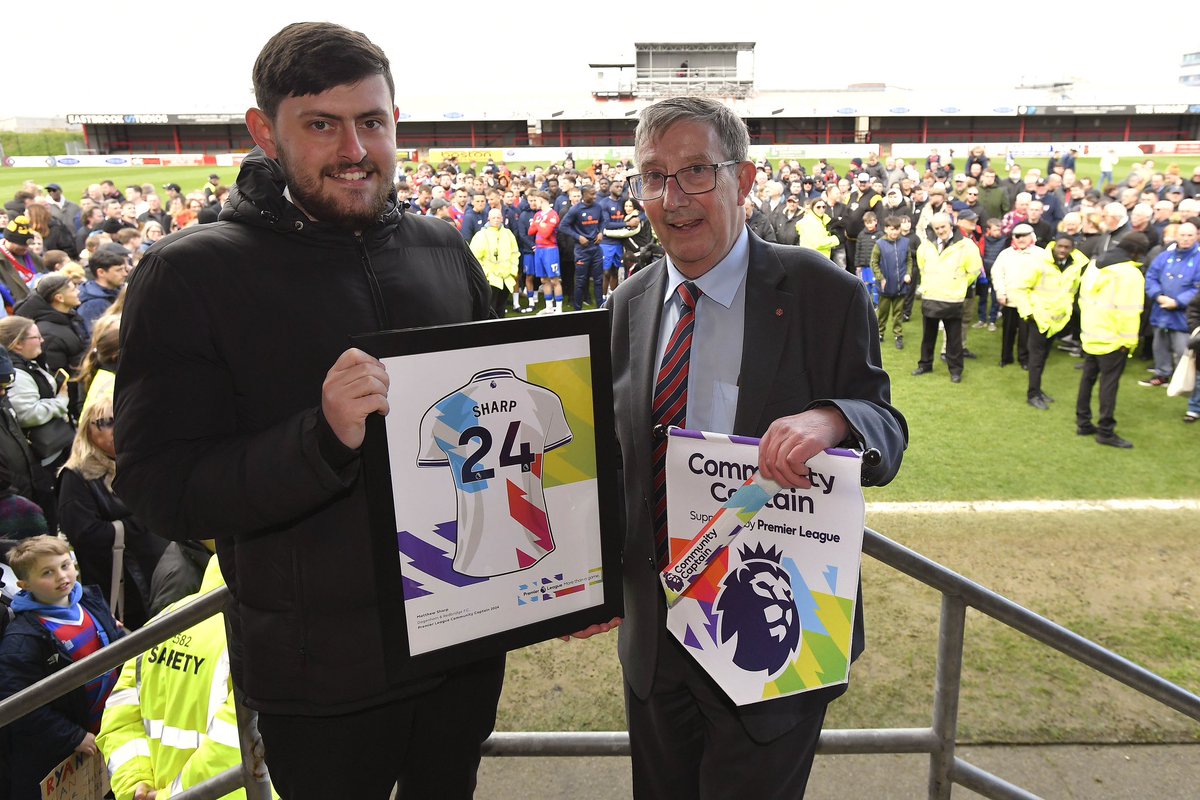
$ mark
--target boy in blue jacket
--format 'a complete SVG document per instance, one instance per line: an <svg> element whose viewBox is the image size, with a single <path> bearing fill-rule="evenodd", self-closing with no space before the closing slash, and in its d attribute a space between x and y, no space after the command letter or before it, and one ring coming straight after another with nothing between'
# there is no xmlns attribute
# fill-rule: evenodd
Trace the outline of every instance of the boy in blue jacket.
<svg viewBox="0 0 1200 800"><path fill-rule="evenodd" d="M44 535L24 539L6 556L21 589L12 604L15 617L0 640L0 699L7 698L111 643L123 635L97 588L78 585L76 566L66 540ZM120 672L116 667L14 722L5 729L3 745L8 776L7 795L11 800L39 800L39 782L60 762L74 751L99 756L95 740L106 700Z"/></svg>
<svg viewBox="0 0 1200 800"><path fill-rule="evenodd" d="M870 259L870 269L879 280L878 321L880 342L885 338L890 316L896 349L904 349L902 321L905 300L911 281L912 269L915 264L915 251L910 245L910 241L901 235L902 218L896 216L890 216L884 219L884 236L874 244Z"/></svg>

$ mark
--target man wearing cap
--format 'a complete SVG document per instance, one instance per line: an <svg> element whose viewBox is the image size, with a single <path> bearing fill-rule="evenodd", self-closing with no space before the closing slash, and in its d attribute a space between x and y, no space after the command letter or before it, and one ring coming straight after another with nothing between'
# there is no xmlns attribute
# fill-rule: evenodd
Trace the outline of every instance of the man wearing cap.
<svg viewBox="0 0 1200 800"><path fill-rule="evenodd" d="M847 204L850 212L846 224L846 254L855 254L857 243L857 238L864 228L863 216L869 211L876 211L875 207L882 202L882 196L871 187L871 174L865 171L860 171L855 178L855 189L848 195ZM846 269L854 273L854 265L849 262L853 259L847 259Z"/></svg>
<svg viewBox="0 0 1200 800"><path fill-rule="evenodd" d="M968 179L966 175L962 173L957 173L953 179L953 184L949 191L949 199L952 203L956 201L961 202L965 202L968 185Z"/></svg>
<svg viewBox="0 0 1200 800"><path fill-rule="evenodd" d="M73 235L79 228L81 224L81 210L80 206L63 197L61 186L55 182L45 186L49 199L47 205L48 209Z"/></svg>
<svg viewBox="0 0 1200 800"><path fill-rule="evenodd" d="M1172 184L1166 188L1164 195L1165 199L1170 202L1173 206L1177 207L1180 201L1185 198L1185 186L1182 184Z"/></svg>
<svg viewBox="0 0 1200 800"><path fill-rule="evenodd" d="M778 243L795 246L799 244L799 232L797 226L803 211L801 198L795 195L788 195L784 203L774 216L772 221Z"/></svg>
<svg viewBox="0 0 1200 800"><path fill-rule="evenodd" d="M15 309L16 313L35 321L44 340L41 358L49 372L53 374L62 369L74 374L80 364L87 349L88 337L86 325L76 310L81 302L77 285L70 277L59 272L53 272L42 277L35 286L34 292ZM72 381L69 385L69 405L75 415L80 411L82 398L78 393L79 384Z"/></svg>
<svg viewBox="0 0 1200 800"><path fill-rule="evenodd" d="M1044 205L1043 215L1053 230L1066 212L1064 204L1060 196L1061 177L1057 175L1052 175L1048 178L1037 178L1034 187L1034 199L1040 200Z"/></svg>
<svg viewBox="0 0 1200 800"><path fill-rule="evenodd" d="M912 201L905 197L899 186L893 185L885 192L883 204L875 210L881 219L893 215L907 217L911 220L914 212Z"/></svg>
<svg viewBox="0 0 1200 800"><path fill-rule="evenodd" d="M220 176L215 173L211 173L208 182L203 188L205 200L207 204L212 204L217 202L216 191L220 185Z"/></svg>
<svg viewBox="0 0 1200 800"><path fill-rule="evenodd" d="M961 383L963 368L963 310L967 291L982 271L982 262L978 246L955 228L948 213L939 212L933 215L930 223L934 236L923 242L917 250L917 261L921 274L923 329L920 358L917 368L912 374L918 376L932 372L933 356L939 325L944 324L946 340L946 361L952 382Z"/></svg>
<svg viewBox="0 0 1200 800"><path fill-rule="evenodd" d="M952 210L947 200L947 193L944 184L939 182L934 184L928 191L928 201L921 209L913 226L914 232L922 239L930 239L934 238L932 227L932 219L936 214L943 213L949 214Z"/></svg>
<svg viewBox="0 0 1200 800"><path fill-rule="evenodd" d="M1010 286L1018 284L1024 275L1035 270L1037 261L1045 254L1035 247L1035 231L1028 223L1019 223L1012 232L1012 244L998 255L991 269L992 284L1001 308L1001 351L999 365L1003 367L1013 363L1013 346L1016 345L1017 359L1023 369L1028 369L1029 360L1026 315L1018 304L1019 297L1009 297Z"/></svg>
<svg viewBox="0 0 1200 800"><path fill-rule="evenodd" d="M1133 444L1115 433L1115 408L1120 379L1132 350L1137 343L1145 282L1140 266L1149 243L1141 233L1130 233L1091 262L1082 275L1079 292L1081 315L1081 341L1084 357L1076 408L1076 431L1079 436L1094 435L1096 443L1122 449L1131 449ZM1099 379L1099 417L1092 424L1091 395Z"/></svg>
<svg viewBox="0 0 1200 800"><path fill-rule="evenodd" d="M41 259L29 249L29 244L35 233L28 218L23 215L19 215L10 220L4 231L4 237L0 244L0 279L12 295L5 298L10 305L23 299L29 294L28 286L42 269Z"/></svg>
<svg viewBox="0 0 1200 800"><path fill-rule="evenodd" d="M176 198L183 199L182 190L180 185L176 183L169 183L162 186L167 196L167 205L169 208L170 202Z"/></svg>
<svg viewBox="0 0 1200 800"><path fill-rule="evenodd" d="M92 327L97 320L117 298L128 274L130 254L128 250L121 245L110 243L101 246L90 259L89 266L95 275L95 279L86 283L79 291L80 304L77 311L86 325L87 336L90 341Z"/></svg>
<svg viewBox="0 0 1200 800"><path fill-rule="evenodd" d="M430 203L430 214L438 219L442 219L453 225L454 221L450 212L450 203L446 200L442 198L435 198Z"/></svg>
<svg viewBox="0 0 1200 800"><path fill-rule="evenodd" d="M34 292L18 306L17 313L35 321L44 339L41 357L52 374L62 368L73 372L82 360L87 344L87 336L85 323L76 310L81 304L79 288L73 279L59 271L42 276L34 288Z"/></svg>

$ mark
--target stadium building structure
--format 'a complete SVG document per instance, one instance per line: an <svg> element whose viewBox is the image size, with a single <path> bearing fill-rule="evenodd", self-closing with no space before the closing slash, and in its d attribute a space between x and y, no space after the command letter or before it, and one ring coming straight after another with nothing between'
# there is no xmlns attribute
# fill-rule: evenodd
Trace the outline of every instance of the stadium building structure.
<svg viewBox="0 0 1200 800"><path fill-rule="evenodd" d="M630 147L640 109L666 95L699 94L723 99L748 121L754 144L762 145L927 143L976 141L1041 142L1200 141L1200 87L1180 83L1151 88L1092 87L1067 80L1041 82L1013 87L929 90L906 89L882 83L855 84L841 89L770 89L761 87L754 74L754 42L636 43L633 57L590 64L593 81L574 92L471 96L413 96L401 88L398 148L426 151L432 148ZM82 126L89 151L105 154L138 153L150 154L244 152L253 146L241 112L224 114L131 113L69 114L67 122Z"/></svg>

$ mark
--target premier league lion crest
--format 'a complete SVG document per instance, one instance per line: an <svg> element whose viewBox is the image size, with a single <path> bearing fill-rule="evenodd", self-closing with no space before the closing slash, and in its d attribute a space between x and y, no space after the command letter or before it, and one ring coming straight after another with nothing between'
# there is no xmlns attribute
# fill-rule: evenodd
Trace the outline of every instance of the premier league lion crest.
<svg viewBox="0 0 1200 800"><path fill-rule="evenodd" d="M752 672L766 671L770 675L776 674L795 658L801 639L801 627L789 575L780 564L781 555L773 546L765 551L760 544L752 548L744 547L738 550L742 563L723 578L713 609L719 617L719 638L724 645L735 639L733 662L741 669Z"/></svg>

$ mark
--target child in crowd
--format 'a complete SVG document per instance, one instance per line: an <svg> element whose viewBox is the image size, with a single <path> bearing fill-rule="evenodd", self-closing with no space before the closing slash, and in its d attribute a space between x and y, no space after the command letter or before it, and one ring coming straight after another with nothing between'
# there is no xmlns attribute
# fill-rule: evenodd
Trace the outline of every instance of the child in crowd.
<svg viewBox="0 0 1200 800"><path fill-rule="evenodd" d="M6 556L21 590L12 602L15 617L0 640L0 699L9 697L107 645L123 635L103 599L93 587L84 588L78 584L76 567L67 542L54 536L43 535L23 539ZM1 787L12 800L39 800L39 783L55 766L74 751L97 756L96 737L105 703L120 671L114 668L12 723L5 729L4 756L8 761L9 786Z"/></svg>
<svg viewBox="0 0 1200 800"><path fill-rule="evenodd" d="M875 274L871 267L872 255L877 242L883 237L878 228L878 217L873 211L867 211L863 216L864 228L857 238L855 252L854 263L856 274L865 283L874 304L879 305L879 294Z"/></svg>
<svg viewBox="0 0 1200 800"><path fill-rule="evenodd" d="M906 322L910 320L920 279L920 268L914 260L910 273L911 279L907 286L902 321ZM913 218L908 215L901 216L900 235L909 242L909 251L915 254L921 242L920 236L913 228Z"/></svg>
<svg viewBox="0 0 1200 800"><path fill-rule="evenodd" d="M904 300L911 278L911 271L915 263L915 253L911 247L908 239L901 236L901 220L908 217L890 216L884 219L884 237L875 244L870 260L870 269L879 279L878 321L880 342L884 339L890 318L896 349L904 349L902 321Z"/></svg>
<svg viewBox="0 0 1200 800"><path fill-rule="evenodd" d="M977 284L979 320L976 327L987 327L989 331L996 331L996 321L999 315L999 305L994 288L991 284L991 271L998 255L1008 244L1008 237L1003 236L1001 220L996 218L987 219L985 234L981 243L982 249L981 253L984 271Z"/></svg>

